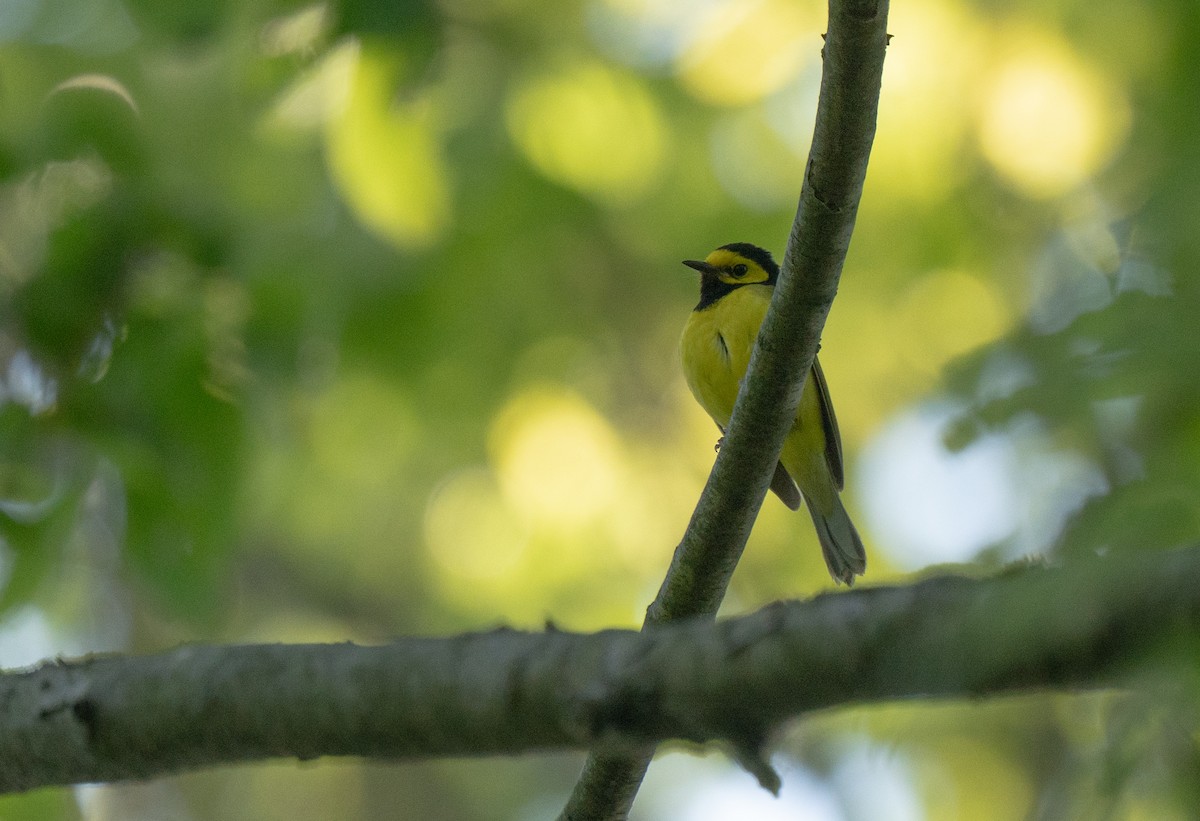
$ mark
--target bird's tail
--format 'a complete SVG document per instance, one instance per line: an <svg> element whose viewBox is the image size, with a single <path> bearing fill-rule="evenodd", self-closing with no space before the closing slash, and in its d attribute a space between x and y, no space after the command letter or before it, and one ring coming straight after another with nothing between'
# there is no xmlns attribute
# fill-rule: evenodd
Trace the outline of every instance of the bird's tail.
<svg viewBox="0 0 1200 821"><path fill-rule="evenodd" d="M866 558L864 546L840 499L835 492L832 496L833 505L827 514L817 510L812 500L808 500L808 508L813 520L825 560L830 573L835 580L852 587L855 576L864 574L866 567Z"/></svg>

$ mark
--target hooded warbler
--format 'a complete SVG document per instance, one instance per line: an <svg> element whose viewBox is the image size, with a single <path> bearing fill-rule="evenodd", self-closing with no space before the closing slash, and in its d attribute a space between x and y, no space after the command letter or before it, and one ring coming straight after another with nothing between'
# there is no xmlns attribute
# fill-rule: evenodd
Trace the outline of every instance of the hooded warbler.
<svg viewBox="0 0 1200 821"><path fill-rule="evenodd" d="M748 243L733 243L719 247L703 260L686 260L682 263L701 273L700 299L687 322L680 343L686 382L698 402L724 432L780 270L769 251ZM838 495L844 484L842 446L829 391L819 362L814 358L792 429L787 437L770 487L789 508L797 510L802 499L807 503L829 571L835 580L849 585L866 570L864 546Z"/></svg>

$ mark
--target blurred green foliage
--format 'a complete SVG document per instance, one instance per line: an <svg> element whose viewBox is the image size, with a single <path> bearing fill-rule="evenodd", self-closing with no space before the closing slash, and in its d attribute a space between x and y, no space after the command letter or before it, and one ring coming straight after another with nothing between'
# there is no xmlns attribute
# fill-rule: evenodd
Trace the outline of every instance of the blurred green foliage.
<svg viewBox="0 0 1200 821"><path fill-rule="evenodd" d="M639 624L711 463L714 431L683 388L674 347L696 287L679 261L733 240L782 249L801 182L819 79L824 8L812 0L579 0L551 5L512 0L185 3L172 0L25 0L0 7L0 567L3 571L0 665L82 650L154 651L183 640L377 640L396 633L441 633L502 622L590 629ZM968 451L986 433L1072 455L1103 491L1080 489L1047 533L1017 515L1013 537L978 556L979 568L995 567L1033 542L1060 552L1169 549L1200 536L1200 316L1198 12L1191 1L1006 3L923 0L894 7L877 144L849 263L822 349L850 457L849 505L864 504L853 458L909 407L950 400L957 411L946 443ZM1140 696L1032 697L991 704L853 709L799 724L780 748L846 817L894 817L864 800L851 777L863 767L930 818L1189 818L1196 809L1194 681ZM507 761L267 766L185 776L145 787L48 792L0 801L0 815L15 817L545 818L554 814L577 772L576 756ZM809 593L829 583L806 524L768 503L730 595L730 610ZM882 521L864 520L873 581L901 579L908 561ZM668 796L717 788L673 764L671 780L652 777L637 811L655 818ZM1046 501L1017 481L1018 512Z"/></svg>

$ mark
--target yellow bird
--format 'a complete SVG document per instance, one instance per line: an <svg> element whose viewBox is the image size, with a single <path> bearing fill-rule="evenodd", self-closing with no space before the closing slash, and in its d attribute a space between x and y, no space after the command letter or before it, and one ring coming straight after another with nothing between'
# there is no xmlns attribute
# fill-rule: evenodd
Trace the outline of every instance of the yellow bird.
<svg viewBox="0 0 1200 821"><path fill-rule="evenodd" d="M701 272L700 299L686 324L681 341L682 360L687 383L698 402L724 432L731 417L734 403L780 270L769 251L747 243L732 243L718 248L704 260L685 260L683 264ZM819 362L814 359L793 426L787 437L770 487L790 509L797 510L803 497L813 520L828 569L835 580L849 585L866 570L864 546L838 495L844 484L841 441L827 385Z"/></svg>

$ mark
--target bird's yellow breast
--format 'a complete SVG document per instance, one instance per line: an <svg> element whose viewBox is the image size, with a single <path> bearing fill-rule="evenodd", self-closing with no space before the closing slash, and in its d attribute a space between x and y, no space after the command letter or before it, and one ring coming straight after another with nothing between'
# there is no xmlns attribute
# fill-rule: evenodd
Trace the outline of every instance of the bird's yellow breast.
<svg viewBox="0 0 1200 821"><path fill-rule="evenodd" d="M735 289L704 309L692 312L685 327L681 342L681 353L686 381L697 401L723 429L728 425L741 381L747 369L754 342L766 312L773 289L769 286L747 285Z"/></svg>

